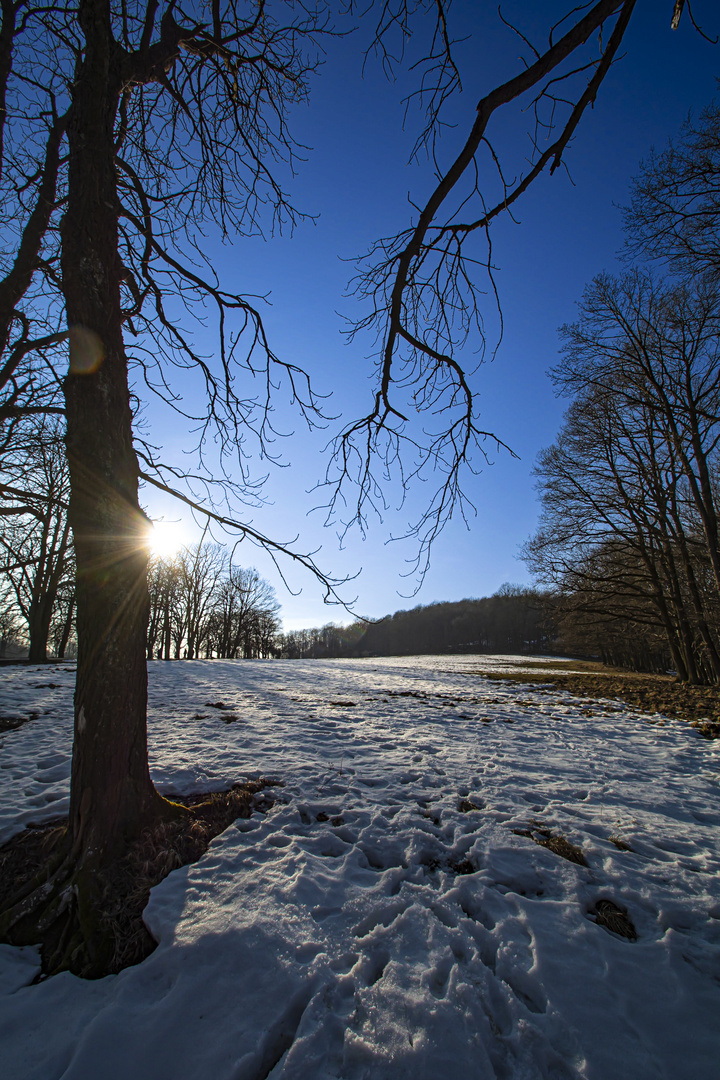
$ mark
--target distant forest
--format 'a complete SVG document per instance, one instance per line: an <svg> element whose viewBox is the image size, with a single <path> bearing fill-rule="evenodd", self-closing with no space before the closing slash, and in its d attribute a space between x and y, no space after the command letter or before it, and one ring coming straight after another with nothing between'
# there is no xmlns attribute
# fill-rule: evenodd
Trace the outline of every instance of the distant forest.
<svg viewBox="0 0 720 1080"><path fill-rule="evenodd" d="M330 623L320 627L289 632L276 638L277 655L287 659L411 655L441 653L558 654L591 659L637 671L662 672L675 669L661 622L634 618L632 614L594 613L590 618L583 609L582 597L571 591L547 590L505 584L492 597L419 605L409 610L399 610L375 622L356 621L345 627Z"/></svg>
<svg viewBox="0 0 720 1080"><path fill-rule="evenodd" d="M548 595L533 589L505 585L492 597L419 605L409 610L400 610L375 622L357 621L345 627L330 623L322 627L289 632L279 639L280 655L286 658L311 658L409 655L452 652L540 653L550 649L552 636L548 620Z"/></svg>

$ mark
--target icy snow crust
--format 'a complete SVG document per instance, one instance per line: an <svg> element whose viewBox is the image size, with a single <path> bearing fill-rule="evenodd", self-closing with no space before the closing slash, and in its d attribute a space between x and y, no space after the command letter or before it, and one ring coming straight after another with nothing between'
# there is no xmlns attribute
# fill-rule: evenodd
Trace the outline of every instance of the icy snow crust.
<svg viewBox="0 0 720 1080"><path fill-rule="evenodd" d="M152 892L145 919L160 946L143 964L97 982L85 982L67 974L29 986L38 969L36 950L0 947L0 1052L5 1080L446 1080L656 1080L716 1080L720 1074L720 823L719 742L705 742L685 723L644 716L616 703L582 701L557 690L482 680L481 672L522 669L523 658L464 656L318 661L152 663L150 667L150 750L153 779L164 792L210 790L259 774L283 780L272 811L239 821L214 841L202 861L173 873ZM0 738L0 838L68 809L73 669L17 667L0 670L1 713L39 716ZM569 862L512 831L536 825L562 835L583 849L588 868ZM638 933L633 943L595 924L589 910L603 897L627 909ZM610 836L633 849L618 850Z"/></svg>

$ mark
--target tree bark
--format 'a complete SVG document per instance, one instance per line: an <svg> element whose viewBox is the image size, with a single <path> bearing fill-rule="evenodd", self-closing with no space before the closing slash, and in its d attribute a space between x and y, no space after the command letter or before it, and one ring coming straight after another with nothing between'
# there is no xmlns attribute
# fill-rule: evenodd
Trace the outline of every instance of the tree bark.
<svg viewBox="0 0 720 1080"><path fill-rule="evenodd" d="M64 385L67 421L66 441L71 480L70 518L77 562L77 618L78 656L69 835L75 852L109 854L140 829L159 799L150 781L146 744L147 679L145 637L149 606L147 583L147 521L138 504L138 465L132 438L132 417L122 327L120 286L122 267L118 251L118 205L113 129L121 88L119 51L111 32L109 5L105 0L82 0L79 19L85 35L85 53L76 75L67 133L69 160L68 205L62 228L62 274L70 341L70 369Z"/></svg>

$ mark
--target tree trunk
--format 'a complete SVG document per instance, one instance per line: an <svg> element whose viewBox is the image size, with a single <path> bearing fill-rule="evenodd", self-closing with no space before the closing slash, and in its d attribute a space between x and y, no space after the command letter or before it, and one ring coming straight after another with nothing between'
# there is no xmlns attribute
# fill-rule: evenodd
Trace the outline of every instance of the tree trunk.
<svg viewBox="0 0 720 1080"><path fill-rule="evenodd" d="M62 633L57 652L57 656L60 660L64 659L72 625L75 605L75 595L73 594L69 603L68 610L64 623Z"/></svg>
<svg viewBox="0 0 720 1080"><path fill-rule="evenodd" d="M119 56L111 33L109 7L105 0L83 0L79 15L87 47L76 77L67 134L69 159L69 197L62 229L62 274L70 341L70 369L64 385L67 415L66 441L71 480L70 517L77 563L77 621L78 651L69 835L75 852L109 854L142 827L158 798L149 777L146 741L147 676L144 638L149 609L147 582L147 521L138 504L138 465L132 441L132 419L122 329L120 286L122 267L118 251L118 206L113 127L121 86Z"/></svg>
<svg viewBox="0 0 720 1080"><path fill-rule="evenodd" d="M165 661L169 661L171 657L171 631L170 622L169 601L167 601L164 610L164 622L163 633L164 637L163 652L163 657Z"/></svg>
<svg viewBox="0 0 720 1080"><path fill-rule="evenodd" d="M146 731L147 678L145 634L149 611L147 521L138 504L138 464L134 450L126 358L123 345L120 285L123 270L118 251L118 204L112 128L122 87L121 52L112 37L108 0L80 0L79 19L85 38L85 52L76 69L68 127L68 203L62 226L62 276L70 338L70 369L64 383L71 492L68 515L74 538L77 571L76 598L78 650L69 828L52 852L41 874L21 890L14 903L0 914L0 936L14 944L43 943L43 968L48 974L69 968L84 976L105 974L116 949L112 932L103 922L103 871L151 820L185 813L184 809L161 799L149 776Z"/></svg>
<svg viewBox="0 0 720 1080"><path fill-rule="evenodd" d="M34 598L28 614L28 625L29 643L28 658L31 663L45 663L47 659L47 647L53 608L55 601L55 595L50 596L45 592L39 598Z"/></svg>

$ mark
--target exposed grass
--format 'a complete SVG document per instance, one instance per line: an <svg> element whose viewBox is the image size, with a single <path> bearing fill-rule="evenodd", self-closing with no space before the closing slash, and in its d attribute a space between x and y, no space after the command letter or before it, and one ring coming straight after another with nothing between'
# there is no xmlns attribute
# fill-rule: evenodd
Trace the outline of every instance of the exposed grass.
<svg viewBox="0 0 720 1080"><path fill-rule="evenodd" d="M37 718L38 712L31 715L0 715L0 734L20 727L31 719Z"/></svg>
<svg viewBox="0 0 720 1080"><path fill-rule="evenodd" d="M621 669L611 668L597 661L562 659L522 659L522 667L549 671L590 673L621 672ZM489 678L503 677L499 674L488 673ZM512 666L517 666L514 661Z"/></svg>
<svg viewBox="0 0 720 1080"><path fill-rule="evenodd" d="M637 935L635 927L626 910L620 907L608 899L600 899L589 913L597 924L612 932L630 941L637 941Z"/></svg>
<svg viewBox="0 0 720 1080"><path fill-rule="evenodd" d="M514 834L528 838L540 846L544 847L567 861L587 867L588 863L581 849L562 836L544 828L521 829L512 830Z"/></svg>
<svg viewBox="0 0 720 1080"><path fill-rule="evenodd" d="M686 720L692 723L704 737L711 739L720 737L720 688L692 686L681 683L671 676L627 672L597 664L588 664L586 672L577 673L579 665L572 661L567 662L568 668L560 668L557 661L532 661L533 672L504 672L482 673L481 678L495 681L552 686L566 691L574 696L621 700L641 712L652 714L657 713Z"/></svg>

